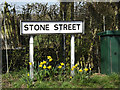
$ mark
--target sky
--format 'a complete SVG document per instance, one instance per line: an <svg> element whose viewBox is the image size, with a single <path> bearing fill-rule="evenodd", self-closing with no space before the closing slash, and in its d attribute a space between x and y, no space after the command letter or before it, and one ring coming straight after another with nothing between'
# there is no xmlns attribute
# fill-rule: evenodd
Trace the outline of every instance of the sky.
<svg viewBox="0 0 120 90"><path fill-rule="evenodd" d="M30 4L31 3L36 3L34 2L41 3L48 3L48 7L50 5L57 4L58 6L60 1L65 2L74 2L72 1L76 2L80 1L89 2L93 1L94 3L95 1L102 2L108 2L113 1L111 2L116 2L120 1L120 0L0 0L0 4L3 3L5 3L5 1L12 5L14 5L19 6L24 5L28 3Z"/></svg>
<svg viewBox="0 0 120 90"><path fill-rule="evenodd" d="M27 3L31 3L35 2L42 3L51 3L49 4L59 3L60 1L65 2L74 2L72 1L76 2L81 1L88 2L92 2L90 1L95 2L116 2L120 1L120 0L0 0L0 3L4 3L5 1L9 3L18 3L22 2Z"/></svg>
<svg viewBox="0 0 120 90"><path fill-rule="evenodd" d="M59 0L0 0L0 4L2 4L6 2L10 4L11 5L20 6L28 4L27 3L31 4L29 3L36 3L34 2L40 3L44 3L42 4L47 3L48 3L48 7L50 5L54 5L55 4L59 5ZM3 7L3 6L2 5L2 7Z"/></svg>
<svg viewBox="0 0 120 90"><path fill-rule="evenodd" d="M0 4L2 2L6 2L4 1L9 2L58 2L60 0L0 0Z"/></svg>
<svg viewBox="0 0 120 90"><path fill-rule="evenodd" d="M48 3L48 5L52 5L57 3L58 5L59 1L60 0L0 0L0 3L5 3L5 1L10 4L13 4L14 6L14 4L18 6L25 5L27 3L36 3L34 2L41 3Z"/></svg>
<svg viewBox="0 0 120 90"><path fill-rule="evenodd" d="M33 3L37 3L35 2L40 3L44 3L42 4L47 3L48 3L48 6L57 4L58 6L59 4L59 0L0 0L0 4L2 7L0 7L0 14L1 16L1 11L3 8L3 3L4 5L5 1L11 5L15 5L16 6L16 10L18 10L18 14L20 10L21 12L21 6L24 5L28 4L29 2L29 4Z"/></svg>

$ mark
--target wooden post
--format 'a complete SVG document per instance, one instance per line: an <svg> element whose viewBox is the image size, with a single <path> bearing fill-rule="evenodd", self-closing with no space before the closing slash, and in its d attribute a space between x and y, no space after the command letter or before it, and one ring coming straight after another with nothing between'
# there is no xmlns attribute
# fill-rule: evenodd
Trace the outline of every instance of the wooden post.
<svg viewBox="0 0 120 90"><path fill-rule="evenodd" d="M34 64L33 55L34 51L33 42L33 36L31 34L29 44L30 46L29 47L30 59L29 57L30 61L29 59L30 63L32 63L32 65L30 65L30 79L33 79L33 70Z"/></svg>
<svg viewBox="0 0 120 90"><path fill-rule="evenodd" d="M75 60L75 50L74 39L75 39L74 35L71 35L71 68L74 66ZM74 69L73 71L71 70L71 76L74 76Z"/></svg>

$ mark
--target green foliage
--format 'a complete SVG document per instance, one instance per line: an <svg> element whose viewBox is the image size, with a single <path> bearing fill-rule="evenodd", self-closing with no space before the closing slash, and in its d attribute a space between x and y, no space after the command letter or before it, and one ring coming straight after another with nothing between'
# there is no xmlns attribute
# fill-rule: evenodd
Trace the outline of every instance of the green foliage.
<svg viewBox="0 0 120 90"><path fill-rule="evenodd" d="M82 77L78 74L76 74L76 76L71 79L69 79L69 77L65 80L64 78L64 81L52 80L54 79L50 80L42 80L44 81L39 80L35 80L32 82L31 83L29 77L28 77L26 72L27 70L25 69L23 70L18 71L20 72L13 72L7 73L2 75L2 83L3 81L2 86L4 88L11 88L9 87L14 88L116 88L120 87L118 86L120 82L119 79L119 74L114 73L109 76L102 74L97 75L96 73L94 76L94 74L89 77L88 79L84 77L85 78L80 79L79 77Z"/></svg>
<svg viewBox="0 0 120 90"><path fill-rule="evenodd" d="M38 3L27 4L21 7L22 10L18 12L15 6L11 6L10 4L6 3L4 8L2 11L2 17L3 17L1 30L2 28L2 33L3 37L5 37L5 27L7 31L7 36L8 46L11 48L15 49L19 47L23 48L27 51L22 50L24 51L19 52L16 50L13 52L11 51L12 54L8 54L11 58L9 63L10 63L9 69L15 66L18 66L16 61L21 61L18 63L22 63L20 65L23 65L20 67L27 67L27 64L29 60L29 55L28 51L29 45L29 35L23 36L20 35L20 20L24 20L43 21L57 21L68 20L66 21L75 20L85 20L85 34L74 34L75 36L75 48L76 62L74 63L79 63L80 65L80 61L83 61L85 66L89 66L88 65L89 62L93 68L94 66L94 72L99 72L101 71L97 68L100 67L100 54L99 50L100 44L98 36L96 34L99 32L103 31L103 16L105 16L105 22L106 30L118 30L118 21L117 16L119 13L118 6L115 6L119 3L105 3L97 2L93 3L85 2L87 3L82 2L76 3L68 3L62 2L64 3L60 3L60 6L56 5L57 4L48 6L48 3L44 4ZM61 34L57 34L51 35L47 34L45 35L35 35L34 38L34 45L35 49L34 58L35 63L37 63L43 60L47 55L51 55L57 62L57 65L59 62L63 62L63 35ZM66 34L65 37L66 38L65 45L65 49L66 59L65 64L69 65L70 66L70 42L71 34ZM5 46L5 38L3 38L3 49ZM25 52L25 55L21 54ZM3 23L5 20L5 24ZM67 68L71 68L69 67L67 67Z"/></svg>
<svg viewBox="0 0 120 90"><path fill-rule="evenodd" d="M24 88L118 88L120 81L119 82L120 77L119 74L114 73L110 76L104 75L98 76L100 75L95 75L91 76L91 72L98 72L98 68L100 63L100 56L99 47L100 45L99 38L96 34L99 32L103 31L103 16L105 16L105 22L106 30L118 30L119 22L119 17L118 16L120 12L118 3L102 3L98 2L94 3L85 2L87 3L82 2L76 3L67 3L63 2L65 3L60 3L60 6L56 5L51 5L38 3L27 4L20 9L22 9L18 14L16 7L6 3L2 11L2 27L1 27L3 38L3 49L5 46L5 30L6 30L8 45L11 48L9 49L13 48L13 50L10 50L9 56L10 58L9 66L10 70L14 70L14 72L6 73L8 74L3 74L3 87ZM67 34L65 35L66 41L65 40L66 58L66 64L65 62L66 67L64 69L63 67L58 69L58 67L63 60L63 39L63 35L61 34L57 35L59 34L49 35L50 34L42 35L38 35L34 36L34 44L35 50L34 54L35 68L34 66L35 71L34 78L37 81L31 81L27 75L27 69L22 70L24 68L28 68L29 56L29 36L20 36L20 24L20 20L47 21L55 21L68 20L66 21L75 20L85 20L85 34L74 34L75 36L75 48L76 62L79 66L78 65L79 69L75 68L75 76L70 78L70 53L70 42L71 34ZM46 66L52 65L52 69L44 69L39 67L40 62L42 62L45 60L47 61ZM88 69L89 65L92 69L94 66L94 70L85 72L86 71L80 72L79 71L80 69L84 69L86 66ZM53 62L48 64L49 60L45 58L49 55L53 57ZM21 47L21 50L16 48ZM81 61L83 65L82 67L81 65ZM17 72L17 70L21 70L21 71Z"/></svg>
<svg viewBox="0 0 120 90"><path fill-rule="evenodd" d="M26 73L25 75L23 75L20 81L27 85L27 88L31 88L32 86L32 81L27 75ZM17 88L19 88L18 86ZM16 86L16 83L15 84Z"/></svg>
<svg viewBox="0 0 120 90"><path fill-rule="evenodd" d="M117 82L113 80L115 79L113 79L109 76L100 76L94 75L96 76L91 77L89 81L89 83L94 84L99 84L100 87L103 88L119 88L117 87L119 86L114 84ZM118 77L117 73L115 76L118 78ZM94 89L96 86L93 86ZM114 81L115 83L113 83ZM118 79L117 78L117 80L118 80ZM97 86L98 86L99 85L97 85Z"/></svg>

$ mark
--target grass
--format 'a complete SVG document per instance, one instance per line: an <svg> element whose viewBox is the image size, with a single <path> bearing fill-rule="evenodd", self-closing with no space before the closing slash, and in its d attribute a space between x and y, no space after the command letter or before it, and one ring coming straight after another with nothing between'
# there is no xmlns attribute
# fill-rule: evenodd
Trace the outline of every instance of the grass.
<svg viewBox="0 0 120 90"><path fill-rule="evenodd" d="M27 77L25 71L27 70L24 70L26 69L22 70L18 72L16 71L17 72L13 72L7 73L2 75L2 88L118 88L120 83L120 75L115 73L112 74L108 76L108 75L99 74L98 76L98 74L94 74L87 78L85 77L81 79L80 80L80 75L76 75L74 78L70 79L66 79L65 81L51 80L46 79L42 81L38 80L33 81L35 82L30 82L29 79L28 75Z"/></svg>

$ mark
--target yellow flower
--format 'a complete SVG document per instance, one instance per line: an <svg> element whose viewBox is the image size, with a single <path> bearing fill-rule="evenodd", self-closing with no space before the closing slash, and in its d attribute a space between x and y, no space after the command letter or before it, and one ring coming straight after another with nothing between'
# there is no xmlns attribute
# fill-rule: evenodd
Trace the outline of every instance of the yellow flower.
<svg viewBox="0 0 120 90"><path fill-rule="evenodd" d="M75 68L71 68L72 72L74 69Z"/></svg>
<svg viewBox="0 0 120 90"><path fill-rule="evenodd" d="M41 63L39 66L40 67L42 67Z"/></svg>
<svg viewBox="0 0 120 90"><path fill-rule="evenodd" d="M43 62L41 62L40 65L43 65Z"/></svg>
<svg viewBox="0 0 120 90"><path fill-rule="evenodd" d="M75 64L75 67L79 66L77 65L79 64Z"/></svg>
<svg viewBox="0 0 120 90"><path fill-rule="evenodd" d="M72 77L73 76L70 76L70 80Z"/></svg>
<svg viewBox="0 0 120 90"><path fill-rule="evenodd" d="M59 69L63 67L62 66L58 66Z"/></svg>
<svg viewBox="0 0 120 90"><path fill-rule="evenodd" d="M26 75L29 76L29 73Z"/></svg>
<svg viewBox="0 0 120 90"><path fill-rule="evenodd" d="M82 72L82 69L80 69L79 72Z"/></svg>
<svg viewBox="0 0 120 90"><path fill-rule="evenodd" d="M43 64L46 64L46 61L43 61Z"/></svg>
<svg viewBox="0 0 120 90"><path fill-rule="evenodd" d="M29 65L32 65L32 62L29 62Z"/></svg>
<svg viewBox="0 0 120 90"><path fill-rule="evenodd" d="M46 67L49 69L51 69L51 66Z"/></svg>
<svg viewBox="0 0 120 90"><path fill-rule="evenodd" d="M47 56L47 59L51 59L51 56Z"/></svg>
<svg viewBox="0 0 120 90"><path fill-rule="evenodd" d="M49 59L49 62L53 61L52 60L52 59L53 58Z"/></svg>
<svg viewBox="0 0 120 90"><path fill-rule="evenodd" d="M88 70L88 68L83 69L87 72Z"/></svg>
<svg viewBox="0 0 120 90"><path fill-rule="evenodd" d="M64 66L64 63L61 63L61 66Z"/></svg>
<svg viewBox="0 0 120 90"><path fill-rule="evenodd" d="M77 67L73 66L72 69L73 67L73 69Z"/></svg>
<svg viewBox="0 0 120 90"><path fill-rule="evenodd" d="M89 68L90 70L91 72L91 68Z"/></svg>
<svg viewBox="0 0 120 90"><path fill-rule="evenodd" d="M43 69L46 69L46 66L44 64Z"/></svg>

